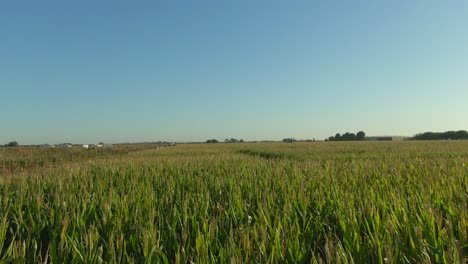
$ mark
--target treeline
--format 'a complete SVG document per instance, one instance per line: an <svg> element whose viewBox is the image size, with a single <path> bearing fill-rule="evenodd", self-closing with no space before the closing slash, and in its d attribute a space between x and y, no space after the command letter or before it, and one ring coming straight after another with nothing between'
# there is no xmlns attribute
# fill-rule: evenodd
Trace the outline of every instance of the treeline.
<svg viewBox="0 0 468 264"><path fill-rule="evenodd" d="M240 140L233 138L226 138L224 142L227 143L242 143L245 141L242 139L238 139Z"/></svg>
<svg viewBox="0 0 468 264"><path fill-rule="evenodd" d="M360 131L356 133L357 134L346 132L346 133L342 135L339 133L338 132L335 136L331 136L327 139L324 140L327 141L360 141L365 139L365 133L364 131Z"/></svg>
<svg viewBox="0 0 468 264"><path fill-rule="evenodd" d="M227 143L244 143L244 139L226 138L224 142ZM205 142L207 143L218 143L220 142L216 139L210 139Z"/></svg>
<svg viewBox="0 0 468 264"><path fill-rule="evenodd" d="M17 141L11 141L13 142L9 142L9 143L4 145L4 147L15 147L19 146L19 145Z"/></svg>
<svg viewBox="0 0 468 264"><path fill-rule="evenodd" d="M411 138L411 139L416 140L447 140L452 139L450 140L468 139L468 132L464 130L460 130L458 131L435 132L427 132L418 134Z"/></svg>

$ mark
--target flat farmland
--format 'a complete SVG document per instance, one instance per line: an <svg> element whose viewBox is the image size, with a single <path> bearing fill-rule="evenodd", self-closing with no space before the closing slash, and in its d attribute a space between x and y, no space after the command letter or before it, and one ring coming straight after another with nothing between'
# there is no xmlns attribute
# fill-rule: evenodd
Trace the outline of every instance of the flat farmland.
<svg viewBox="0 0 468 264"><path fill-rule="evenodd" d="M468 255L468 141L405 141L401 142L315 142L293 143L183 144L159 149L152 145L122 146L99 150L44 148L0 148L0 262L87 263L453 263L465 262Z"/></svg>

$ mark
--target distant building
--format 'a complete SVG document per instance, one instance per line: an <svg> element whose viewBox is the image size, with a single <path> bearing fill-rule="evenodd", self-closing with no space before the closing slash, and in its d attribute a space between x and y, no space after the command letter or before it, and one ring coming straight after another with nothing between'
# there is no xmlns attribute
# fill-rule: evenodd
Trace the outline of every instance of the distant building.
<svg viewBox="0 0 468 264"><path fill-rule="evenodd" d="M365 137L365 140L368 141L402 141L408 139L408 137L400 136L373 136L369 137Z"/></svg>
<svg viewBox="0 0 468 264"><path fill-rule="evenodd" d="M114 146L111 144L90 144L88 145L83 145L84 148L89 149L104 148L110 148ZM88 147L85 147L86 146Z"/></svg>

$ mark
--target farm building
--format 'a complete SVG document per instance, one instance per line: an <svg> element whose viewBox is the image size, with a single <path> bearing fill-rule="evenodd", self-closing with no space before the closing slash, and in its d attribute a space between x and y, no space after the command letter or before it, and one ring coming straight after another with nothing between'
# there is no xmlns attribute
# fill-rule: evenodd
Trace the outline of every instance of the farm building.
<svg viewBox="0 0 468 264"><path fill-rule="evenodd" d="M88 145L83 145L84 148L89 149L104 148L110 148L114 146L110 144L90 144ZM88 147L85 147L86 146Z"/></svg>
<svg viewBox="0 0 468 264"><path fill-rule="evenodd" d="M408 137L398 136L373 136L369 137L365 137L365 140L368 141L402 141L408 139Z"/></svg>

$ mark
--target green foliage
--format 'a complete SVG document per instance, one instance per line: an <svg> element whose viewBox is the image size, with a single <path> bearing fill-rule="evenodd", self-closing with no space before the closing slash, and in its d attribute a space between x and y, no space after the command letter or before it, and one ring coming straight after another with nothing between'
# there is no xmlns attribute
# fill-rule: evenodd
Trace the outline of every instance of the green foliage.
<svg viewBox="0 0 468 264"><path fill-rule="evenodd" d="M359 131L356 135L356 140L361 141L359 140L364 140L365 138L365 132L363 131Z"/></svg>
<svg viewBox="0 0 468 264"><path fill-rule="evenodd" d="M452 139L456 140L461 139L468 139L468 132L464 130L459 130L461 131L449 131L440 133L438 132L427 132L415 135L412 139L419 140L445 140Z"/></svg>
<svg viewBox="0 0 468 264"><path fill-rule="evenodd" d="M15 147L19 146L18 142L16 141L11 141L13 142L8 142L10 143L3 145L6 147Z"/></svg>
<svg viewBox="0 0 468 264"><path fill-rule="evenodd" d="M98 159L86 159L87 150L67 149L56 150L40 149L13 156L32 163L37 159L45 160L45 167L24 168L0 177L0 263L28 262L75 263L334 263L462 263L468 255L468 142L365 142L319 143L299 143L287 145L279 143L239 144L181 144L170 148L156 149L151 147L109 155L96 153ZM64 157L52 167L48 159ZM0 161L13 158L0 151ZM70 153L81 159L67 159Z"/></svg>
<svg viewBox="0 0 468 264"><path fill-rule="evenodd" d="M360 131L356 134L348 132L342 135L339 133L338 132L335 136L331 136L325 140L328 141L361 141L365 139L365 133L364 131Z"/></svg>
<svg viewBox="0 0 468 264"><path fill-rule="evenodd" d="M225 143L243 143L244 141L243 139L237 140L239 139L232 138L228 139L230 138L226 138L225 141Z"/></svg>

